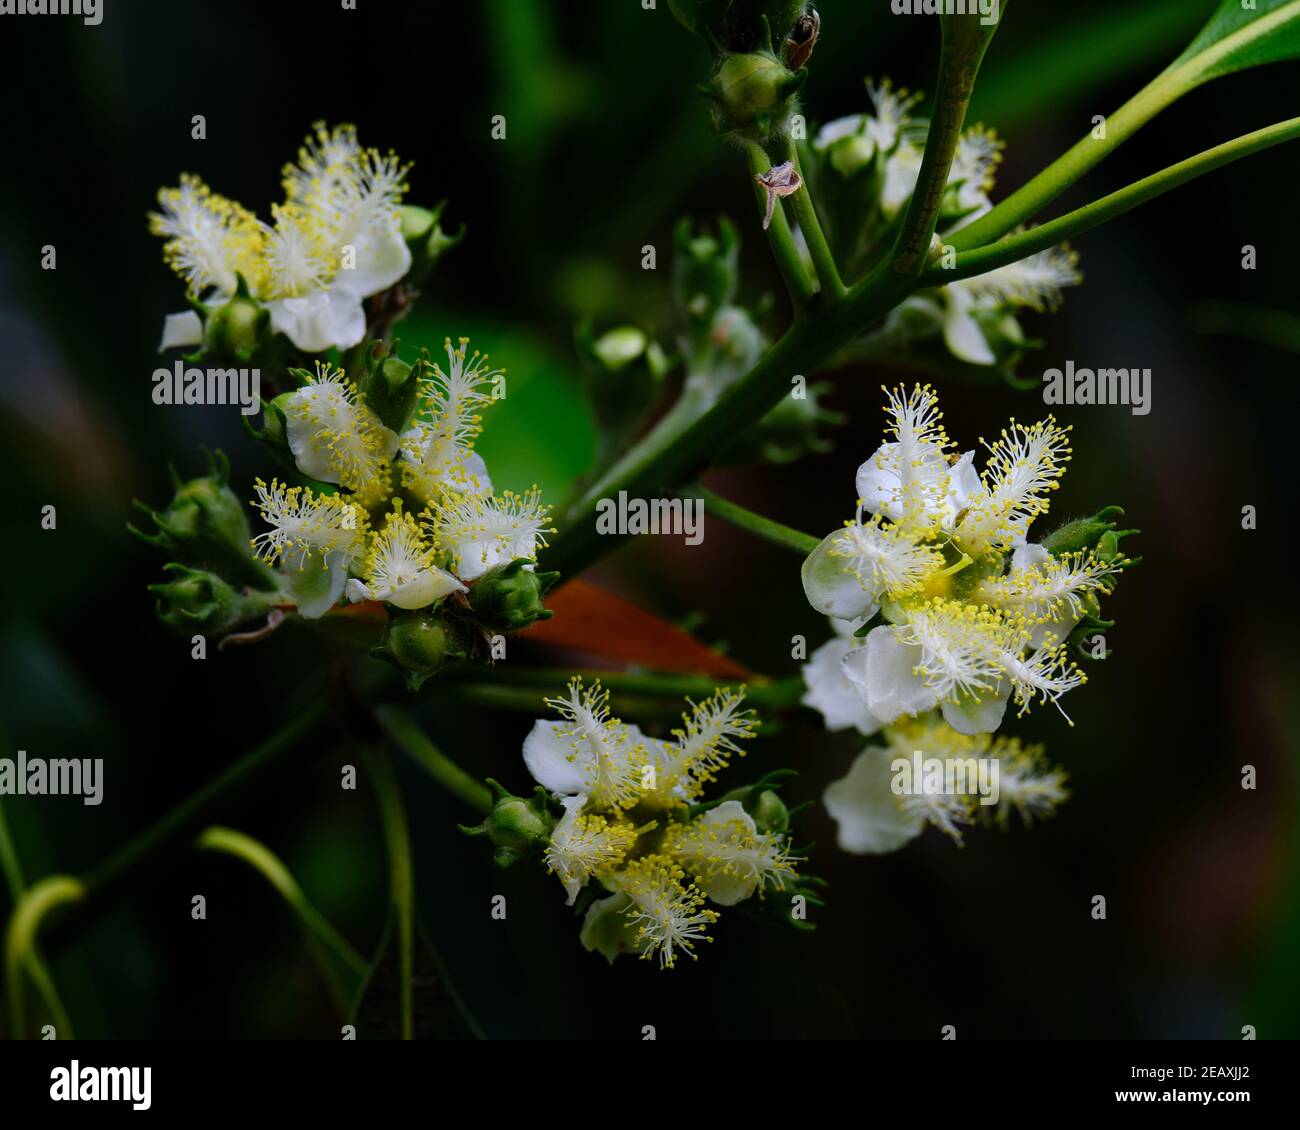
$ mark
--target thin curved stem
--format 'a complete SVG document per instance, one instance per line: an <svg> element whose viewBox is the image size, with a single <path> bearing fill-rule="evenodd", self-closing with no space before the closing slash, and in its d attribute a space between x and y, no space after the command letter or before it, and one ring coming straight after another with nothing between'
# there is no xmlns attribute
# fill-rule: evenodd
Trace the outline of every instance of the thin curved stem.
<svg viewBox="0 0 1300 1130"><path fill-rule="evenodd" d="M696 485L683 492L701 498L704 502L706 512L774 544L806 557L818 546L819 539L788 527L723 498L706 488Z"/></svg>
<svg viewBox="0 0 1300 1130"><path fill-rule="evenodd" d="M1090 230L1180 185L1251 154L1300 137L1300 118L1294 118L1230 141L1163 170L1056 219L986 246L957 252L955 268L946 270L933 265L926 272L922 281L930 285L939 285L982 274L1014 262Z"/></svg>
<svg viewBox="0 0 1300 1130"><path fill-rule="evenodd" d="M407 711L396 705L375 707L374 714L381 729L394 745L423 768L448 791L470 807L482 813L490 811L492 804L491 793L483 783L464 770L438 748Z"/></svg>
<svg viewBox="0 0 1300 1130"><path fill-rule="evenodd" d="M573 670L566 668L512 668L500 666L494 669L490 682L485 679L481 666L476 671L469 668L449 669L439 675L466 686L488 686L499 689L535 688L537 693L530 696L531 706L540 712L543 708L542 698L547 694L559 694L571 678L578 676L586 680L600 680L603 686L617 696L628 695L658 698L706 697L728 682L711 676L631 673L599 670ZM747 698L756 706L779 707L792 703L790 681L756 678L747 683Z"/></svg>
<svg viewBox="0 0 1300 1130"><path fill-rule="evenodd" d="M86 893L85 885L73 876L58 875L45 878L33 885L15 905L5 938L5 981L10 1013L10 1028L13 1039L21 1039L26 1027L25 998L23 976L24 970L44 993L53 989L44 970L34 958L37 937L45 917L60 906L82 900ZM60 1005L55 1021L56 1027L64 1029L65 1039L70 1033L70 1024Z"/></svg>

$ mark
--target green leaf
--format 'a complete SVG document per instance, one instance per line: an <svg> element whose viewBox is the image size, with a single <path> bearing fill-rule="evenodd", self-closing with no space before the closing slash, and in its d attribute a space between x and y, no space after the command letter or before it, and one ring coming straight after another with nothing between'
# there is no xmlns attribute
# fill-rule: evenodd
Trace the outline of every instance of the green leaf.
<svg viewBox="0 0 1300 1130"><path fill-rule="evenodd" d="M1170 73L1187 68L1194 72L1198 83L1253 67L1300 57L1300 0L1257 0L1257 7L1245 8L1241 0L1222 0L1221 4L1199 35L1168 69Z"/></svg>

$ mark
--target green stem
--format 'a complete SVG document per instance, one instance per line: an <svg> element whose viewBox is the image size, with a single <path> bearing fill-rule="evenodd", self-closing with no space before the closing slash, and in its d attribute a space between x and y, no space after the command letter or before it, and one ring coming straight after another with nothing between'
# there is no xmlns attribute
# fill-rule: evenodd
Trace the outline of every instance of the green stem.
<svg viewBox="0 0 1300 1130"><path fill-rule="evenodd" d="M788 527L722 498L706 488L697 485L684 492L701 498L708 513L766 540L803 556L810 554L819 545L819 539Z"/></svg>
<svg viewBox="0 0 1300 1130"><path fill-rule="evenodd" d="M1088 231L1180 185L1251 154L1300 137L1300 118L1294 118L1235 139L1174 165L1056 219L985 246L957 252L955 268L946 270L934 264L927 270L922 282L937 286L992 271Z"/></svg>
<svg viewBox="0 0 1300 1130"><path fill-rule="evenodd" d="M280 895L298 917L308 932L308 938L319 969L335 999L336 1006L344 1015L369 971L369 964L363 957L307 898L301 887L280 858L262 843L233 829L213 825L202 833L196 841L197 849L222 853L244 862L260 874ZM341 963L351 976L352 984L346 986L340 983L336 967L330 963L330 954Z"/></svg>
<svg viewBox="0 0 1300 1130"><path fill-rule="evenodd" d="M794 163L801 179L802 187L789 198L809 250L822 291L832 303L841 301L847 292L819 219L807 180L804 178L797 148L791 140L785 157Z"/></svg>
<svg viewBox="0 0 1300 1130"><path fill-rule="evenodd" d="M104 912L123 889L174 865L180 856L176 848L193 840L200 830L212 822L214 814L237 797L261 782L267 773L299 754L316 752L318 740L327 732L327 708L319 699L302 710L271 737L169 811L164 817L116 851L84 878L84 898L50 923L45 943L55 950Z"/></svg>
<svg viewBox="0 0 1300 1130"><path fill-rule="evenodd" d="M544 709L542 700L545 695L561 693L570 679L577 676L589 681L598 680L616 696L629 695L675 699L686 697L706 697L728 682L711 676L631 673L597 670L494 667L490 682L485 680L482 667L449 668L438 677L463 684L502 688L536 688L538 693L531 696L531 705L540 712ZM748 682L746 696L755 705L761 707L782 707L797 701L798 693L791 698L792 680L763 680Z"/></svg>
<svg viewBox="0 0 1300 1130"><path fill-rule="evenodd" d="M486 813L492 808L491 794L486 786L459 766L439 749L405 710L396 706L380 706L374 710L375 717L384 734L401 750L423 768L453 795L475 810Z"/></svg>
<svg viewBox="0 0 1300 1130"><path fill-rule="evenodd" d="M928 260L951 167L959 146L966 113L982 60L997 25L984 27L967 16L950 16L942 21L943 42L935 103L936 112L928 131L920 170L892 256L894 271L907 278L918 279Z"/></svg>
<svg viewBox="0 0 1300 1130"><path fill-rule="evenodd" d="M409 834L405 808L391 763L386 753L378 750L366 750L366 761L379 804L389 859L390 895L396 918L399 957L400 1025L403 1040L414 1040L414 1013L413 990L414 968L414 883Z"/></svg>
<svg viewBox="0 0 1300 1130"><path fill-rule="evenodd" d="M797 315L811 303L815 293L782 208L777 207L766 233L771 250ZM746 146L751 173L756 176L766 174L772 166L771 158L761 146L751 143ZM761 215L766 215L767 197L763 187L754 181L754 193Z"/></svg>
<svg viewBox="0 0 1300 1130"><path fill-rule="evenodd" d="M25 995L22 975L25 970L45 995L54 989L44 970L34 958L38 933L45 916L61 905L78 902L85 897L86 887L72 876L57 875L45 878L33 885L16 904L9 923L5 941L5 981L10 1013L10 1030L13 1039L21 1039L26 1030ZM60 1006L53 1018L57 1029L61 1029L66 1039L71 1035L70 1023Z"/></svg>

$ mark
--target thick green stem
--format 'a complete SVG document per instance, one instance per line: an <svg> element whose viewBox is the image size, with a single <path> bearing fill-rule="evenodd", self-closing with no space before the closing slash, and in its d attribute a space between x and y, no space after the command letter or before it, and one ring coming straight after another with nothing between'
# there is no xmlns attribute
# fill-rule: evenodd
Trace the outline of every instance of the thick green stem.
<svg viewBox="0 0 1300 1130"><path fill-rule="evenodd" d="M809 554L819 545L819 539L788 527L722 498L706 488L698 485L684 490L683 494L701 498L708 513L770 542L804 556Z"/></svg>
<svg viewBox="0 0 1300 1130"><path fill-rule="evenodd" d="M1294 118L1246 135L1206 151L1058 218L986 246L957 252L955 267L947 270L933 264L927 271L922 281L937 286L991 271L1086 232L1182 184L1251 154L1300 137L1300 118Z"/></svg>
<svg viewBox="0 0 1300 1130"><path fill-rule="evenodd" d="M423 768L451 793L470 807L484 813L490 811L492 802L490 793L486 786L463 769L443 753L404 709L392 705L376 707L374 713L381 729L394 744Z"/></svg>
<svg viewBox="0 0 1300 1130"><path fill-rule="evenodd" d="M918 279L928 260L952 164L959 146L967 110L981 63L996 27L984 27L968 16L949 16L942 21L943 45L936 98L936 112L929 128L920 170L892 256L894 271L905 278Z"/></svg>

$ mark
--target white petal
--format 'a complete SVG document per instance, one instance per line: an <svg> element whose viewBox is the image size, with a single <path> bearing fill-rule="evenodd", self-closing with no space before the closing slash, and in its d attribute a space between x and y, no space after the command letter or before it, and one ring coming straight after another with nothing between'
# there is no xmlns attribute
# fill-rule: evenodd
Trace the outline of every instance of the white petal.
<svg viewBox="0 0 1300 1130"><path fill-rule="evenodd" d="M183 348L203 344L203 324L197 313L191 310L165 316L162 339L158 351L161 353L173 348Z"/></svg>
<svg viewBox="0 0 1300 1130"><path fill-rule="evenodd" d="M843 657L859 645L858 641L836 638L825 643L815 651L802 669L803 677L808 689L801 701L822 714L826 729L832 732L854 727L864 736L869 736L877 731L882 725L867 708L861 692L845 677L842 665Z"/></svg>
<svg viewBox="0 0 1300 1130"><path fill-rule="evenodd" d="M420 572L414 579L397 587L384 596L385 601L403 609L415 609L427 607L435 601L453 592L466 591L466 587L452 575L440 569L432 568Z"/></svg>
<svg viewBox="0 0 1300 1130"><path fill-rule="evenodd" d="M1011 567L1012 571L1031 569L1047 561L1050 556L1049 551L1039 544L1024 542L1016 547L1012 555Z"/></svg>
<svg viewBox="0 0 1300 1130"><path fill-rule="evenodd" d="M552 792L562 795L575 795L583 793L590 757L574 756L573 744L557 736L556 731L564 727L565 723L548 720L538 720L525 740L523 746L523 759L528 770L536 781Z"/></svg>
<svg viewBox="0 0 1300 1130"><path fill-rule="evenodd" d="M801 576L806 597L813 608L826 615L843 620L865 620L874 615L878 606L872 595L865 590L860 580L848 567L849 558L832 555L831 549L850 536L846 528L829 534L810 554L801 567Z"/></svg>
<svg viewBox="0 0 1300 1130"><path fill-rule="evenodd" d="M362 603L377 599L368 586L358 579L352 578L347 581L346 592L348 600L352 603Z"/></svg>
<svg viewBox="0 0 1300 1130"><path fill-rule="evenodd" d="M359 299L368 297L387 289L403 278L410 269L412 258L410 250L396 225L384 225L364 231L351 243L355 250L355 267L351 269L340 269L331 285L333 289Z"/></svg>
<svg viewBox="0 0 1300 1130"><path fill-rule="evenodd" d="M306 557L300 569L291 564L286 566L283 571L288 583L288 588L296 603L300 614L309 619L318 619L325 615L339 600L343 594L347 578L347 561L344 553L330 553L327 566L318 552Z"/></svg>
<svg viewBox="0 0 1300 1130"><path fill-rule="evenodd" d="M959 703L947 702L942 703L942 713L945 720L957 732L966 735L972 735L996 732L1002 722L1011 688L1009 683L1004 683L993 693L986 692L978 697L964 696Z"/></svg>
<svg viewBox="0 0 1300 1130"><path fill-rule="evenodd" d="M888 724L905 715L917 715L934 708L938 702L937 696L913 670L921 662L922 650L919 645L900 643L892 626L880 626L868 633L864 647L852 650L844 658L842 666L845 675L864 695L867 707L875 717Z"/></svg>
<svg viewBox="0 0 1300 1130"><path fill-rule="evenodd" d="M298 349L311 353L322 352L332 347L346 349L361 343L366 333L366 317L360 297L336 286L304 297L275 299L267 303L273 329L286 335Z"/></svg>
<svg viewBox="0 0 1300 1130"><path fill-rule="evenodd" d="M869 747L855 759L845 777L831 783L825 790L823 801L830 815L837 822L837 842L842 849L858 854L882 854L896 850L917 836L924 829L924 818L918 813L909 815L900 809L891 788L892 772L890 767L891 753L886 749Z"/></svg>
<svg viewBox="0 0 1300 1130"><path fill-rule="evenodd" d="M970 311L974 304L973 298L958 284L951 284L947 289L949 304L944 326L944 338L950 352L959 359L975 365L991 365L995 363L996 357Z"/></svg>
<svg viewBox="0 0 1300 1130"><path fill-rule="evenodd" d="M956 515L966 508L974 497L982 491L983 485L974 464L975 451L971 451L963 454L950 471L950 482L949 495L953 510L952 521L955 522ZM945 527L951 529L951 522Z"/></svg>
<svg viewBox="0 0 1300 1130"><path fill-rule="evenodd" d="M752 896L757 888L762 876L755 872L744 870L737 873L729 873L720 869L712 874L695 876L696 883L708 898L720 906L733 906ZM719 826L738 820L749 835L757 835L756 824L738 800L726 801L712 809L699 818L699 824L707 826Z"/></svg>

